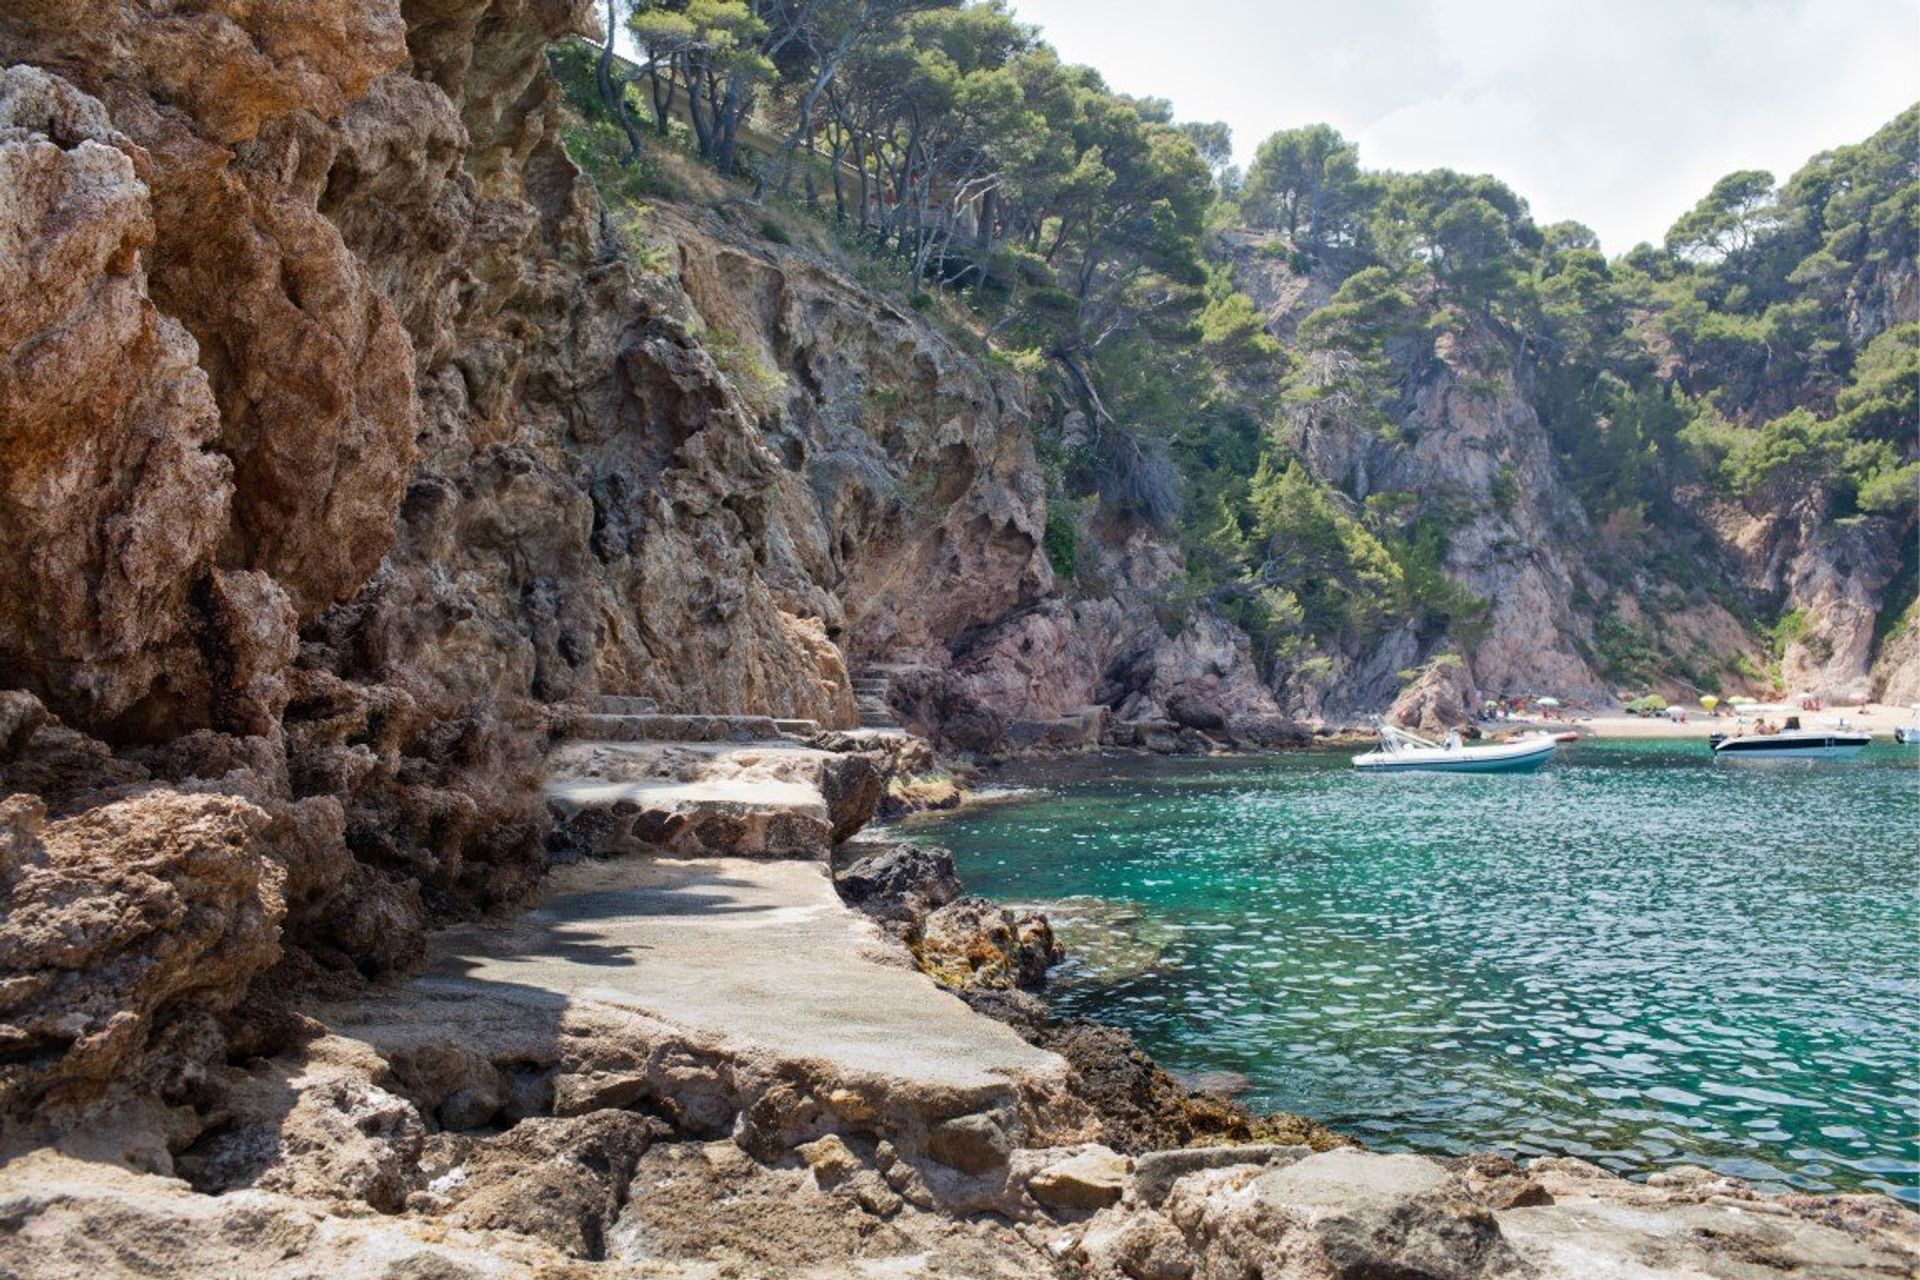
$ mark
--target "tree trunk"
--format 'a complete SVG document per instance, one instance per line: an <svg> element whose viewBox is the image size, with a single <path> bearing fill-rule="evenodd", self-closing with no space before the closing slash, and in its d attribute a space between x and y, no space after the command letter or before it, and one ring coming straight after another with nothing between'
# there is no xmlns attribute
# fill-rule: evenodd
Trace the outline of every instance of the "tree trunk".
<svg viewBox="0 0 1920 1280"><path fill-rule="evenodd" d="M615 52L615 33L617 29L617 0L607 0L607 16L604 42L596 64L596 83L604 106L609 115L618 116L618 96L613 83L612 64Z"/></svg>
<svg viewBox="0 0 1920 1280"><path fill-rule="evenodd" d="M870 195L863 134L849 126L849 132L855 170L858 176L856 230L864 236L869 224Z"/></svg>
<svg viewBox="0 0 1920 1280"><path fill-rule="evenodd" d="M663 80L656 60L649 71L650 91L657 135L662 138L668 137L673 87L673 79L671 69Z"/></svg>
<svg viewBox="0 0 1920 1280"><path fill-rule="evenodd" d="M613 74L613 62L619 0L607 0L607 26L604 43L596 63L596 82L604 107L622 130L628 142L628 151L622 162L629 164L638 159L642 152L641 129L633 119L626 100L626 82L617 80Z"/></svg>
<svg viewBox="0 0 1920 1280"><path fill-rule="evenodd" d="M975 247L983 254L991 252L993 241L993 227L997 214L997 201L998 187L994 186L987 189L981 197L975 237Z"/></svg>
<svg viewBox="0 0 1920 1280"><path fill-rule="evenodd" d="M743 76L735 71L727 77L725 93L715 113L717 140L715 158L716 166L723 175L731 176L734 172L739 121L744 109L742 98Z"/></svg>
<svg viewBox="0 0 1920 1280"><path fill-rule="evenodd" d="M707 78L697 59L690 55L685 59L685 72L683 79L686 86L688 114L695 135L696 149L704 159L712 156L712 127L703 98L705 90L704 82Z"/></svg>
<svg viewBox="0 0 1920 1280"><path fill-rule="evenodd" d="M831 157L830 161L834 195L836 223L843 224L846 220L846 203L842 167L847 147L847 136L844 124L836 112L836 117L830 127Z"/></svg>

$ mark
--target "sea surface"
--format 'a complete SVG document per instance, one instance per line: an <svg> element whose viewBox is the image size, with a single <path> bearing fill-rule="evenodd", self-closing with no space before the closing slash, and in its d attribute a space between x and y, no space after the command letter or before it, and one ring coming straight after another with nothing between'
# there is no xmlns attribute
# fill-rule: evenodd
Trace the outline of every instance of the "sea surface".
<svg viewBox="0 0 1920 1280"><path fill-rule="evenodd" d="M1072 956L1054 978L1055 1009L1128 1027L1170 1070L1240 1073L1252 1106L1303 1112L1384 1151L1577 1155L1630 1175L1690 1162L1776 1187L1878 1189L1920 1204L1920 752L1879 744L1850 764L1715 764L1703 743L1585 741L1535 776L1359 776L1344 753L1312 752L1248 761L1097 759L1007 773L1002 781L1043 789L1029 797L908 826L909 836L950 846L969 890L1048 909Z"/></svg>

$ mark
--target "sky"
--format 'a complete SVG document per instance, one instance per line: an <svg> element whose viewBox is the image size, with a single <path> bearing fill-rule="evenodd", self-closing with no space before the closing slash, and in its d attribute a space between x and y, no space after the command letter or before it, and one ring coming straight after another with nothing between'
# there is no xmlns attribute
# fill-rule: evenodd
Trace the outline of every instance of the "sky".
<svg viewBox="0 0 1920 1280"><path fill-rule="evenodd" d="M1326 121L1358 144L1363 167L1407 170L1445 167L1499 177L1528 200L1539 223L1575 219L1595 229L1609 255L1661 238L1719 177L1739 169L1766 168L1782 181L1815 153L1864 138L1920 98L1920 0L1176 0L1012 0L1019 18L1038 25L1067 61L1091 64L1119 91L1171 99L1181 120L1224 120L1233 128L1237 160L1245 165L1262 138L1277 129Z"/></svg>

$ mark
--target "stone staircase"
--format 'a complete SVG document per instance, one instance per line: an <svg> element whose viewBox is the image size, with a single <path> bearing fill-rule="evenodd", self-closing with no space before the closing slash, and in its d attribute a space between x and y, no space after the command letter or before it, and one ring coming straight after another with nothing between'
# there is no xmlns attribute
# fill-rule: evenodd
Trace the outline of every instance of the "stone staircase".
<svg viewBox="0 0 1920 1280"><path fill-rule="evenodd" d="M858 714L858 726L863 729L904 732L890 704L892 677L887 668L868 666L860 669L852 675L851 682Z"/></svg>
<svg viewBox="0 0 1920 1280"><path fill-rule="evenodd" d="M825 859L833 845L870 818L882 786L878 768L865 754L827 751L807 744L823 728L817 721L737 714L715 715L662 713L653 699L612 694L587 697L566 709L559 740L549 753L546 799L555 819L555 855L602 855L661 852L683 856L732 855Z"/></svg>
<svg viewBox="0 0 1920 1280"><path fill-rule="evenodd" d="M821 732L822 726L815 720L732 714L661 714L654 699L604 694L586 698L567 720L565 735L569 741L618 742L764 742L784 739L803 740Z"/></svg>

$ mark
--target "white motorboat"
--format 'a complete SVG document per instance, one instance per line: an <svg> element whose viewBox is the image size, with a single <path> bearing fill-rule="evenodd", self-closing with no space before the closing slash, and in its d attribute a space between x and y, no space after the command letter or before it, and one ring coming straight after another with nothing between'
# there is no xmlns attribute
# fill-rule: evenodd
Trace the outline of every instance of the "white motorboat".
<svg viewBox="0 0 1920 1280"><path fill-rule="evenodd" d="M1920 746L1920 724L1897 726L1894 731L1894 739L1897 744L1909 746Z"/></svg>
<svg viewBox="0 0 1920 1280"><path fill-rule="evenodd" d="M1353 757L1354 767L1375 772L1511 773L1535 771L1554 757L1558 745L1552 736L1542 733L1531 734L1506 742L1470 747L1463 745L1457 732L1450 733L1445 743L1437 743L1383 723L1379 728L1381 743L1375 750Z"/></svg>
<svg viewBox="0 0 1920 1280"><path fill-rule="evenodd" d="M1752 760L1832 760L1849 759L1860 754L1871 742L1870 734L1856 730L1822 729L1802 729L1796 725L1771 733L1750 732L1736 735L1715 735L1709 740L1716 759L1741 761Z"/></svg>

